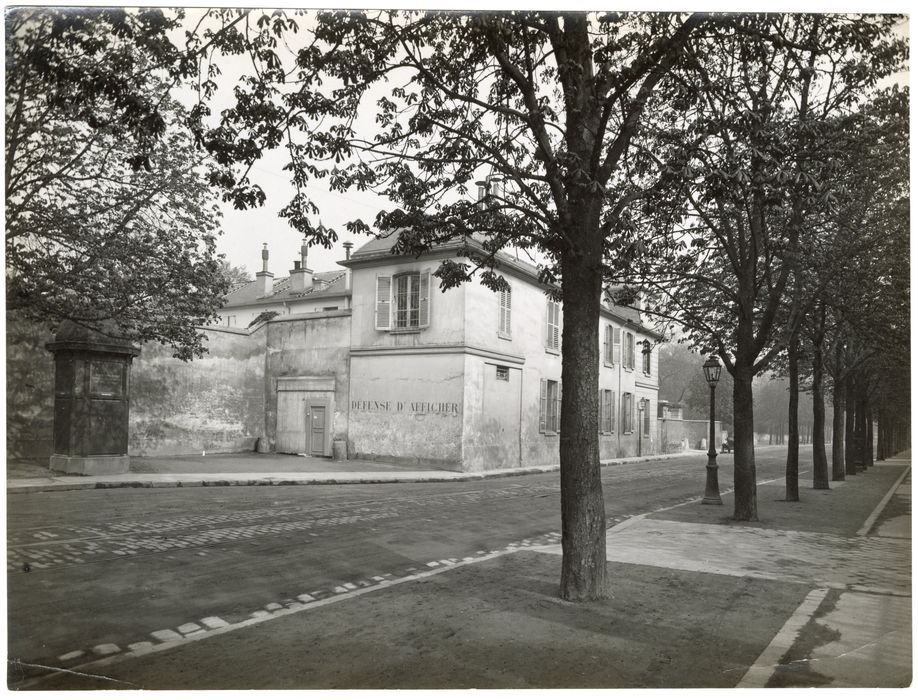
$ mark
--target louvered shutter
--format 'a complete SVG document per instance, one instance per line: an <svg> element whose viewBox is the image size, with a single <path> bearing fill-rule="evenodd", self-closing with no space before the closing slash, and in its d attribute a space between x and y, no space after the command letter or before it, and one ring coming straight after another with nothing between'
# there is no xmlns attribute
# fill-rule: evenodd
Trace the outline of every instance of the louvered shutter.
<svg viewBox="0 0 918 700"><path fill-rule="evenodd" d="M429 271L424 271L419 274L419 314L418 327L425 328L429 326L430 310L430 275Z"/></svg>
<svg viewBox="0 0 918 700"><path fill-rule="evenodd" d="M555 400L554 423L554 431L560 433L561 400L562 392L562 385L560 381L556 384L557 388Z"/></svg>
<svg viewBox="0 0 918 700"><path fill-rule="evenodd" d="M605 391L600 389L599 392L599 433L604 432L605 418L605 408L604 397Z"/></svg>
<svg viewBox="0 0 918 700"><path fill-rule="evenodd" d="M610 405L610 427L612 431L615 432L615 392L611 392Z"/></svg>
<svg viewBox="0 0 918 700"><path fill-rule="evenodd" d="M376 280L376 304L375 327L378 330L389 330L391 326L391 276L385 275L377 275Z"/></svg>
<svg viewBox="0 0 918 700"><path fill-rule="evenodd" d="M613 347L612 364L618 364L621 362L621 329L617 328L613 328Z"/></svg>
<svg viewBox="0 0 918 700"><path fill-rule="evenodd" d="M546 432L547 397L547 383L545 379L540 379L540 402L539 425L539 432Z"/></svg>
<svg viewBox="0 0 918 700"><path fill-rule="evenodd" d="M553 348L558 349L560 348L560 304L556 303L554 305L554 315L553 338Z"/></svg>

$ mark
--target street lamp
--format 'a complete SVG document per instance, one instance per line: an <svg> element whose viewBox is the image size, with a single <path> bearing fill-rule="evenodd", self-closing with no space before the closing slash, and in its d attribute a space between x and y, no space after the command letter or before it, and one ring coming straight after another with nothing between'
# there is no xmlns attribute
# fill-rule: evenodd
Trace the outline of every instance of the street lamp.
<svg viewBox="0 0 918 700"><path fill-rule="evenodd" d="M715 442L714 408L715 404L715 388L720 377L721 365L716 355L712 353L703 365L704 376L710 388L709 448L708 453L707 474L705 492L702 504L722 505L722 500L720 496L718 481Z"/></svg>

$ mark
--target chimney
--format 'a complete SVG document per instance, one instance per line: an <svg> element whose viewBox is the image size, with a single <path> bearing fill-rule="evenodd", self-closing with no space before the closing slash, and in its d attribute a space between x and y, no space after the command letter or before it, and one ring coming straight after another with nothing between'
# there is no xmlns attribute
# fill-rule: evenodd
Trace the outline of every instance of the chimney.
<svg viewBox="0 0 918 700"><path fill-rule="evenodd" d="M307 257L308 247L305 237L301 245L300 254L301 252L300 260L294 262L294 269L290 271L290 289L291 293L303 293L308 289L312 288L314 282L313 277L313 271L307 267Z"/></svg>
<svg viewBox="0 0 918 700"><path fill-rule="evenodd" d="M263 266L262 271L256 273L256 296L260 298L273 295L273 281L274 275L268 271L268 263L269 255L267 243L264 243L262 253Z"/></svg>

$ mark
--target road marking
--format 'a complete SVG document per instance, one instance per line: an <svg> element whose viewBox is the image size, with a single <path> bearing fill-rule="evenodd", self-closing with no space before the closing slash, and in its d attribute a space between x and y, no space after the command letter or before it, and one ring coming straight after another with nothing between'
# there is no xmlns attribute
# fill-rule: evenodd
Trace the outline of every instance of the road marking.
<svg viewBox="0 0 918 700"><path fill-rule="evenodd" d="M736 687L741 688L764 688L774 672L784 654L790 649L803 627L807 624L819 606L829 593L830 588L820 588L810 592L740 681Z"/></svg>
<svg viewBox="0 0 918 700"><path fill-rule="evenodd" d="M344 601L393 586L439 575L447 571L496 558L519 549L501 551L478 557L471 561L463 561L439 566L434 570L424 571L395 579L384 580L369 587L348 591L342 593L294 607L283 608L272 613L265 610L255 610L251 616L236 623L228 623L224 626L201 631L200 633L184 637L170 629L153 632L150 636L159 639L161 643L146 647L129 647L129 651L115 654L81 664L68 669L55 669L54 673L32 679L18 686L23 689L33 686L44 680L62 675L108 666L122 661L168 650L268 621L331 604ZM81 652L71 652L70 659L83 655Z"/></svg>
<svg viewBox="0 0 918 700"><path fill-rule="evenodd" d="M119 646L115 644L107 643L109 644L101 644L93 647L93 652L99 655L108 655L120 652L121 650Z"/></svg>

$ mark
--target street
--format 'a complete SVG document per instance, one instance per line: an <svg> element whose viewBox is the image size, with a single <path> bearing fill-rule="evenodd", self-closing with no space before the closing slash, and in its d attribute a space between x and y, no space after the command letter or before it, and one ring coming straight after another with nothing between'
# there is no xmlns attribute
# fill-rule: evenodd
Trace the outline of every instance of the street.
<svg viewBox="0 0 918 700"><path fill-rule="evenodd" d="M558 472L474 482L276 487L118 489L8 495L8 580L10 684L111 654L238 622L261 610L273 611L293 601L320 598L508 548L559 541ZM604 467L602 471L609 527L627 518L701 497L704 485L704 459L682 458ZM783 477L784 448L758 449L757 470L759 482ZM732 455L719 455L721 491L732 488ZM810 466L809 448L801 449L801 487L806 489ZM767 517L769 503L760 503L760 517Z"/></svg>

